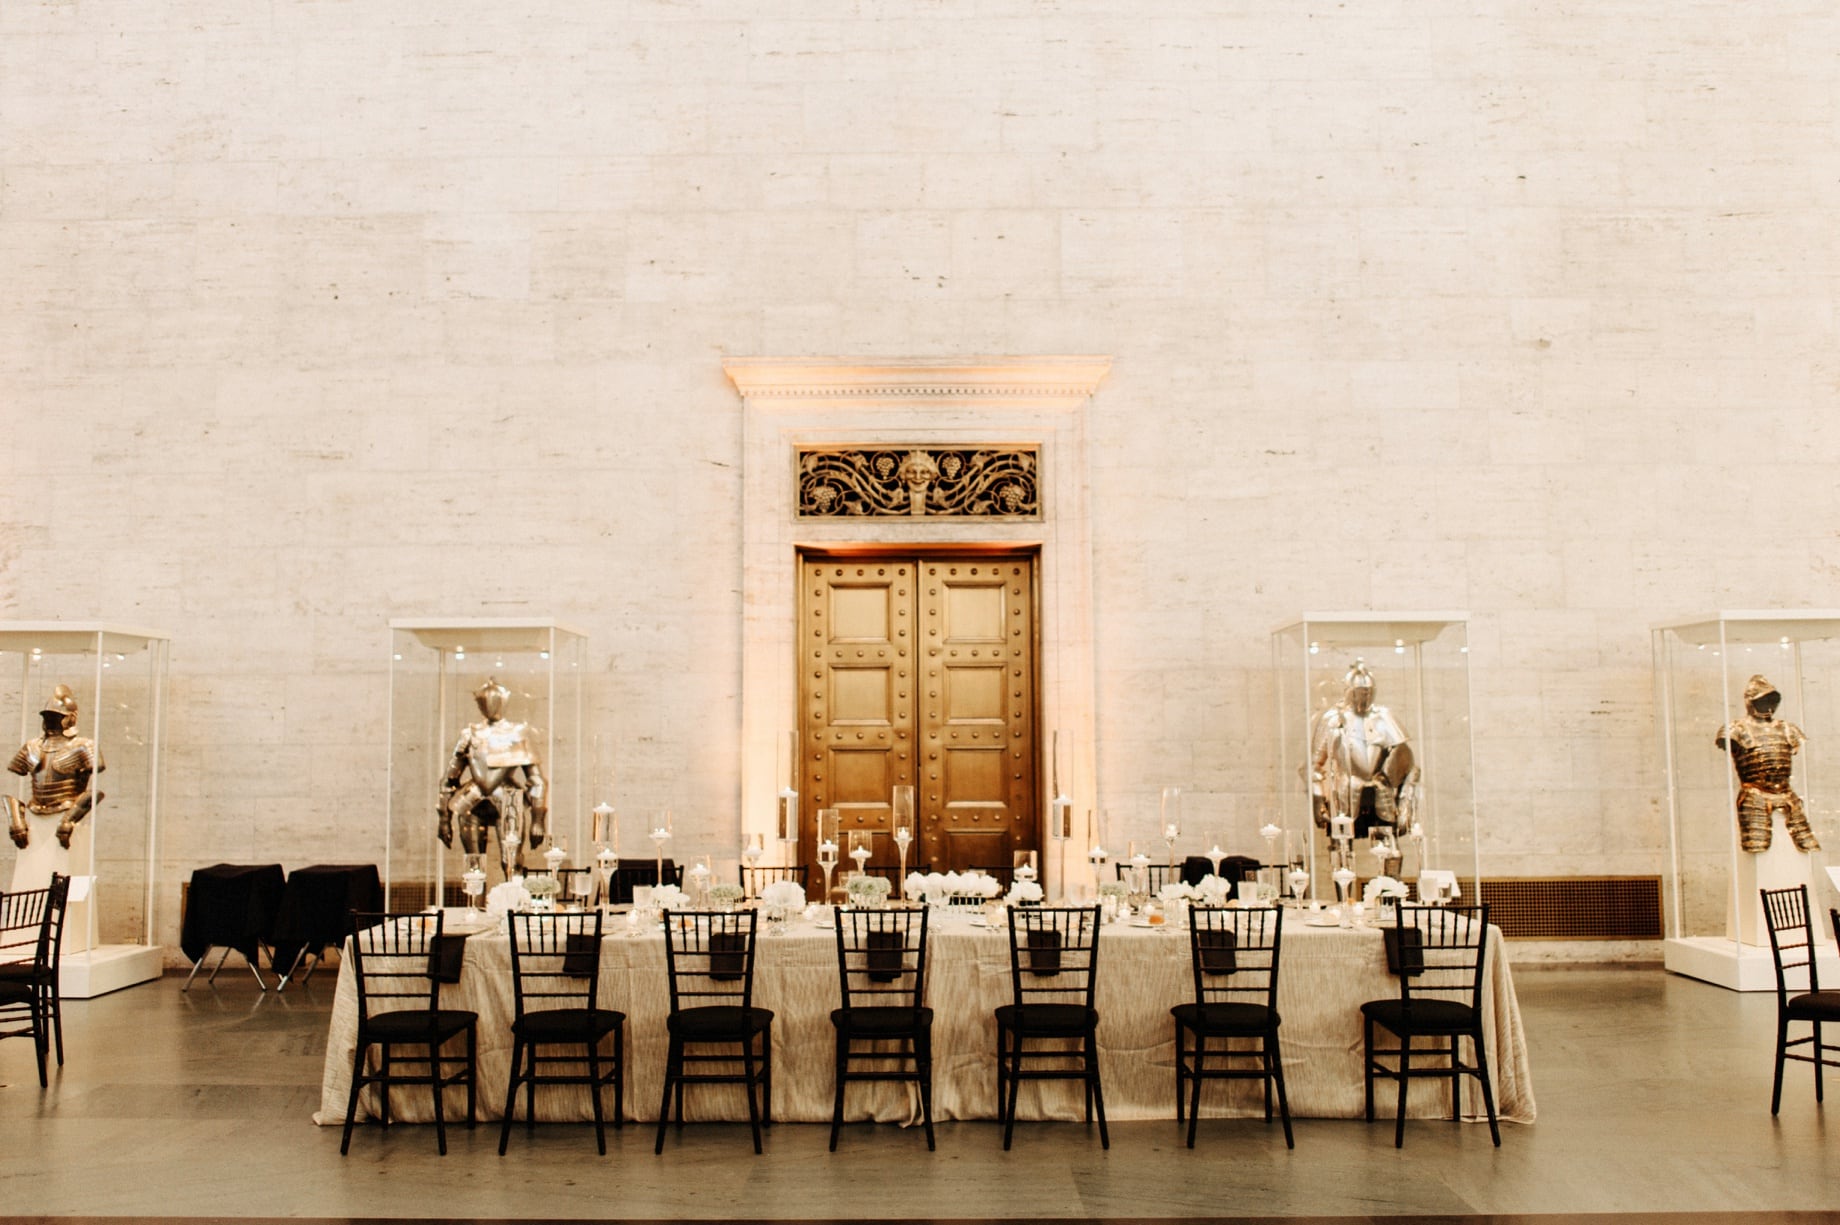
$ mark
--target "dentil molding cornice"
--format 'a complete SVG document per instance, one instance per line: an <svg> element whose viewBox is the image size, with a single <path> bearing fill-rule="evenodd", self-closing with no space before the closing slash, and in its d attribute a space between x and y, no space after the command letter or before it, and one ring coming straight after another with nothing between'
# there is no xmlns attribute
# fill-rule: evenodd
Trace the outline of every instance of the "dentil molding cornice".
<svg viewBox="0 0 1840 1225"><path fill-rule="evenodd" d="M1088 399L1109 371L1112 359L1108 356L1007 356L959 358L878 358L744 357L725 360L723 369L745 399L904 399L909 398Z"/></svg>

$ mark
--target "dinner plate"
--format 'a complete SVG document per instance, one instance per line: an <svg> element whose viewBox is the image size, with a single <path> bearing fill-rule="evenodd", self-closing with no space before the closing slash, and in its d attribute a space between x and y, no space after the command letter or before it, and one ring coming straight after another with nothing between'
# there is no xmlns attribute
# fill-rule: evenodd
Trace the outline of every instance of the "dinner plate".
<svg viewBox="0 0 1840 1225"><path fill-rule="evenodd" d="M1340 920L1334 916L1326 914L1310 918L1305 921L1307 926L1316 927L1335 927L1340 925Z"/></svg>

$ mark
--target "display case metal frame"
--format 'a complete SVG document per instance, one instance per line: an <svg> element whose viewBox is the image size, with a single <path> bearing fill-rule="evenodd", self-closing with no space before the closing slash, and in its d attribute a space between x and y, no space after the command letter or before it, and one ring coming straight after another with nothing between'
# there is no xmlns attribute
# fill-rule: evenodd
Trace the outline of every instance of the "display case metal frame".
<svg viewBox="0 0 1840 1225"><path fill-rule="evenodd" d="M16 745L42 734L37 711L56 684L68 684L79 703L77 734L95 741L105 766L90 785L104 797L73 831L69 853L73 887L59 969L59 993L70 998L89 998L160 977L164 967L164 950L155 940L159 898L158 838L171 636L157 630L101 621L0 621L0 677L12 678L10 706L0 706L0 726L17 730ZM29 795L29 783L10 774L4 776L22 799ZM10 864L0 881L11 882Z"/></svg>
<svg viewBox="0 0 1840 1225"><path fill-rule="evenodd" d="M1667 832L1664 962L1667 970L1740 991L1775 990L1775 973L1757 890L1808 884L1812 911L1821 914L1840 901L1826 868L1840 863L1840 806L1833 783L1840 774L1840 610L1726 610L1662 621L1651 628L1658 729L1665 775ZM1801 726L1808 738L1795 758L1790 785L1801 797L1820 850L1798 851L1774 813L1772 848L1759 854L1742 850L1736 814L1739 783L1727 752L1715 745L1718 730L1746 713L1743 693L1750 675L1765 675L1783 697L1775 718ZM1819 971L1840 981L1840 964L1824 924L1816 924Z"/></svg>
<svg viewBox="0 0 1840 1225"><path fill-rule="evenodd" d="M1429 866L1456 873L1465 888L1481 877L1475 788L1468 613L1450 611L1308 612L1273 629L1271 635L1280 737L1276 784L1282 825L1291 843L1306 846L1311 898L1334 901L1328 840L1314 825L1310 772L1312 726L1316 716L1342 700L1344 674L1359 657L1376 679L1376 703L1390 708L1412 746L1420 780L1416 816L1425 831L1424 856ZM1402 870L1415 877L1414 851L1401 836ZM1364 879L1375 874L1365 868L1358 874Z"/></svg>
<svg viewBox="0 0 1840 1225"><path fill-rule="evenodd" d="M384 885L386 910L400 910L455 904L463 856L458 837L452 849L439 842L437 810L441 783L461 729L480 718L471 693L490 675L512 690L505 716L534 726L549 802L546 842L539 852L524 851L527 866L560 836L568 848L572 866L585 866L588 808L582 744L585 709L586 634L546 618L391 619L391 671ZM499 871L492 865L487 878L496 884Z"/></svg>

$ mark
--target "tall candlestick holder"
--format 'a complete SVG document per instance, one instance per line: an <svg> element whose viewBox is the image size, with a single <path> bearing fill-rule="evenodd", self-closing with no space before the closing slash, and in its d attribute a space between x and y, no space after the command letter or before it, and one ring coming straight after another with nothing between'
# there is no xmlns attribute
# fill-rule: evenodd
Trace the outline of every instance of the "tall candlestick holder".
<svg viewBox="0 0 1840 1225"><path fill-rule="evenodd" d="M1180 787L1166 786L1161 791L1159 811L1159 821L1167 852L1167 865L1173 874L1175 866L1174 848L1181 831L1181 809L1182 795Z"/></svg>
<svg viewBox="0 0 1840 1225"><path fill-rule="evenodd" d="M824 876L824 890L822 900L826 905L831 901L833 875L840 859L839 828L839 812L833 808L825 808L818 811L817 857Z"/></svg>
<svg viewBox="0 0 1840 1225"><path fill-rule="evenodd" d="M908 850L914 839L915 827L915 788L911 785L897 785L892 788L891 801L891 816L892 838L897 848L898 860L898 870L896 882L897 896L905 899L905 863Z"/></svg>
<svg viewBox="0 0 1840 1225"><path fill-rule="evenodd" d="M658 824L653 827L649 834L649 838L655 849L655 885L662 885L666 883L663 870L664 848L673 838L673 819L670 811L666 810Z"/></svg>
<svg viewBox="0 0 1840 1225"><path fill-rule="evenodd" d="M596 848L595 861L598 872L597 888L601 897L610 904L612 897L613 878L619 863L617 816L613 805L604 801L592 810L591 836Z"/></svg>

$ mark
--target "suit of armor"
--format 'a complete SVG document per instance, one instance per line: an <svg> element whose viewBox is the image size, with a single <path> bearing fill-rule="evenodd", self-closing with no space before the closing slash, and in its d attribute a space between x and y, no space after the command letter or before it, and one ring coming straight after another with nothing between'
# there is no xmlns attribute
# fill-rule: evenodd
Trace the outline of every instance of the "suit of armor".
<svg viewBox="0 0 1840 1225"><path fill-rule="evenodd" d="M20 747L9 763L10 772L31 779L31 799L23 804L7 796L10 837L21 850L30 846L31 825L49 822L30 822L27 817L56 818L55 835L58 844L67 849L75 826L86 817L103 794L89 792L91 777L105 769L102 757L93 740L71 734L76 722L77 705L69 688L60 684L42 711L44 734Z"/></svg>
<svg viewBox="0 0 1840 1225"><path fill-rule="evenodd" d="M1753 676L1745 689L1746 716L1720 728L1714 743L1729 753L1740 784L1736 800L1741 849L1754 854L1768 850L1772 842L1774 813L1783 812L1785 827L1800 851L1819 850L1800 797L1790 786L1794 755L1807 739L1798 725L1774 719L1782 697L1762 675Z"/></svg>
<svg viewBox="0 0 1840 1225"><path fill-rule="evenodd" d="M1410 807L1409 781L1412 776L1413 755L1405 733L1386 707L1374 705L1374 679L1358 659L1345 676L1345 700L1314 717L1311 730L1311 788L1316 824L1327 829L1333 816L1351 816L1355 837L1365 837L1376 825L1392 828L1399 824L1401 806Z"/></svg>
<svg viewBox="0 0 1840 1225"><path fill-rule="evenodd" d="M546 784L529 725L502 718L509 691L490 678L473 695L485 720L470 725L460 734L441 785L439 835L445 845L451 846L456 822L467 854L487 853L487 830L498 830L508 818L516 821L523 845L533 849L543 843L547 811ZM500 858L507 877L513 875L521 865Z"/></svg>

